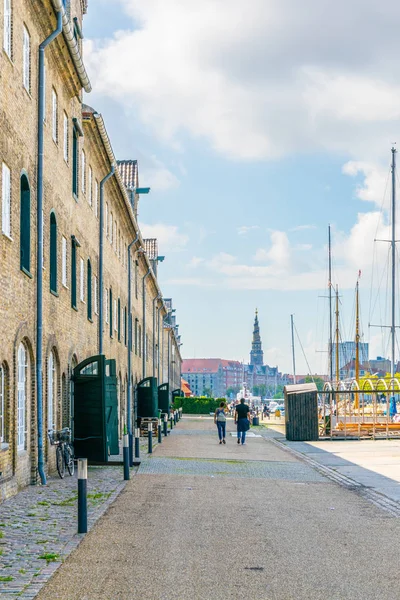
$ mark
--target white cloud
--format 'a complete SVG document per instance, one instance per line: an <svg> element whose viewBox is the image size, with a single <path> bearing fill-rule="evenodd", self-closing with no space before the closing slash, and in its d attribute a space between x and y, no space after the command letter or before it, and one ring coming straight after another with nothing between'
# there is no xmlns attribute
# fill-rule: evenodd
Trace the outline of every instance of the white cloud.
<svg viewBox="0 0 400 600"><path fill-rule="evenodd" d="M155 155L141 160L140 163L140 184L143 186L150 186L153 191L164 191L168 189L174 189L180 186L179 180Z"/></svg>
<svg viewBox="0 0 400 600"><path fill-rule="evenodd" d="M141 224L141 230L143 238L157 238L159 250L161 253L174 252L183 250L186 246L189 240L188 235L179 232L178 227L159 223L154 225L145 224Z"/></svg>
<svg viewBox="0 0 400 600"><path fill-rule="evenodd" d="M368 163L360 161L349 161L343 166L342 171L344 174L355 177L360 174L364 176L363 184L358 186L356 190L356 196L360 199L365 201L372 202L379 206L383 204L387 207L389 195L387 194L389 181L389 169L376 164Z"/></svg>
<svg viewBox="0 0 400 600"><path fill-rule="evenodd" d="M253 226L241 226L237 228L238 235L242 235L240 236L246 235L251 231L258 230L260 227L256 225L251 225Z"/></svg>
<svg viewBox="0 0 400 600"><path fill-rule="evenodd" d="M318 228L314 225L310 224L305 224L303 225L299 225L292 228L289 231L293 232L305 230L311 230L316 229Z"/></svg>
<svg viewBox="0 0 400 600"><path fill-rule="evenodd" d="M127 15L126 30L115 33L113 39L86 42L86 61L93 84L99 93L108 95L135 114L160 138L176 148L181 148L185 135L205 139L218 152L233 159L252 160L281 156L294 151L327 150L366 160L381 154L391 141L400 115L400 87L396 78L400 5L394 0L387 0L385 10L377 11L375 0L324 2L289 0L250 0L245 4L240 0L203 0L200 4L194 0L146 0L118 0Z"/></svg>
<svg viewBox="0 0 400 600"><path fill-rule="evenodd" d="M199 257L193 256L188 265L188 267L195 268L196 268L205 261L204 260L204 259Z"/></svg>

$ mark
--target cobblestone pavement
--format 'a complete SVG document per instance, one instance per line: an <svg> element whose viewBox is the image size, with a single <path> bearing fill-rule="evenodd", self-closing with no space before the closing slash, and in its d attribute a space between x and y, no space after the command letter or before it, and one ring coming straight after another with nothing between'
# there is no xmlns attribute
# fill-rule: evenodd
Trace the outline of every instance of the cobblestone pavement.
<svg viewBox="0 0 400 600"><path fill-rule="evenodd" d="M184 475L193 475L217 477L260 478L264 479L283 480L301 482L324 482L325 478L305 464L292 462L232 460L216 459L203 459L199 460L188 458L160 458L152 457L143 460L138 472L140 475L159 474Z"/></svg>
<svg viewBox="0 0 400 600"><path fill-rule="evenodd" d="M49 478L47 486L28 487L15 496L0 504L0 598L27 600L35 597L39 590L66 557L80 542L83 536L77 534L77 479L76 474L72 477L67 476L62 480L57 477ZM90 529L124 487L122 467L88 467L88 528Z"/></svg>

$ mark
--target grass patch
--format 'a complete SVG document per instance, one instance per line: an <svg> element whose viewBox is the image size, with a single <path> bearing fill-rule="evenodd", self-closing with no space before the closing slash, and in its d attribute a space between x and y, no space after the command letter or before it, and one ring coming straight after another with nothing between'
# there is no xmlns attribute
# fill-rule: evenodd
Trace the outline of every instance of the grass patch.
<svg viewBox="0 0 400 600"><path fill-rule="evenodd" d="M28 513L27 516L28 517L35 517L36 515L36 513L30 512L32 513Z"/></svg>
<svg viewBox="0 0 400 600"><path fill-rule="evenodd" d="M50 541L48 540L39 540L35 543L38 544L46 544Z"/></svg>
<svg viewBox="0 0 400 600"><path fill-rule="evenodd" d="M27 571L23 568L19 569L19 571L20 574L25 574L26 572Z"/></svg>
<svg viewBox="0 0 400 600"><path fill-rule="evenodd" d="M109 493L97 492L93 492L87 494L88 499L95 500L103 499L107 499L111 494L111 492Z"/></svg>
<svg viewBox="0 0 400 600"><path fill-rule="evenodd" d="M50 502L46 501L39 501L37 504L41 506L50 506L51 504Z"/></svg>
<svg viewBox="0 0 400 600"><path fill-rule="evenodd" d="M4 532L0 531L0 539L4 538Z"/></svg>
<svg viewBox="0 0 400 600"><path fill-rule="evenodd" d="M4 523L0 523L0 527L6 527L6 524Z"/></svg>
<svg viewBox="0 0 400 600"><path fill-rule="evenodd" d="M73 506L77 501L78 496L76 495L75 495L68 498L59 502L54 502L53 505L58 506Z"/></svg>
<svg viewBox="0 0 400 600"><path fill-rule="evenodd" d="M60 559L59 554L55 553L44 553L37 558L45 560L48 562L46 563L54 562L58 561Z"/></svg>
<svg viewBox="0 0 400 600"><path fill-rule="evenodd" d="M0 582L9 582L14 580L14 577L10 576L0 576Z"/></svg>

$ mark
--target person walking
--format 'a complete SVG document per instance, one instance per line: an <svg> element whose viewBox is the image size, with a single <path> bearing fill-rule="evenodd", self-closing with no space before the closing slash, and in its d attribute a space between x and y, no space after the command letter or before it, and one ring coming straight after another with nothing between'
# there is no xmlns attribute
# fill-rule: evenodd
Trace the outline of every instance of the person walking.
<svg viewBox="0 0 400 600"><path fill-rule="evenodd" d="M218 430L219 444L226 444L226 418L225 411L226 407L225 402L221 401L219 408L216 409L214 416L214 423L216 423Z"/></svg>
<svg viewBox="0 0 400 600"><path fill-rule="evenodd" d="M250 410L249 406L245 403L245 399L241 397L240 404L236 406L235 417L235 422L237 425L237 443L243 445L245 444L246 434L250 427Z"/></svg>

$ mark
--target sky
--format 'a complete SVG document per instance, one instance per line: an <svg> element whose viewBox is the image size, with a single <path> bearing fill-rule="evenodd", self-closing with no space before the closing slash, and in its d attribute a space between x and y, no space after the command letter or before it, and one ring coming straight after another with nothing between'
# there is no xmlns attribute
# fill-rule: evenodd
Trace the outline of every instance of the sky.
<svg viewBox="0 0 400 600"><path fill-rule="evenodd" d="M84 61L94 90L84 100L103 115L117 159L138 159L140 186L151 186L150 194L139 199L139 223L145 237L157 237L163 262L159 264L159 281L165 297L172 297L183 342L183 358L216 357L249 361L255 309L258 308L265 363L292 373L290 315L294 314L297 373L327 373L328 305L328 224L332 233L333 286L339 290L341 340L354 339L354 291L359 271L363 341L370 341L370 358L389 355L386 330L368 326L387 324L386 268L389 245L373 239L389 239L390 175L391 148L399 138L400 94L398 75L400 4L394 0L379 3L374 0L247 0L145 0L90 0L84 23Z"/></svg>

